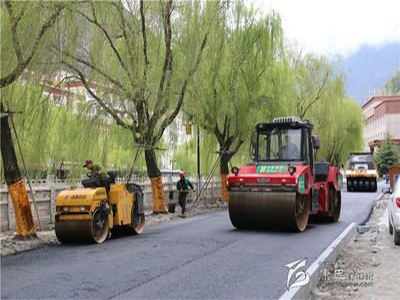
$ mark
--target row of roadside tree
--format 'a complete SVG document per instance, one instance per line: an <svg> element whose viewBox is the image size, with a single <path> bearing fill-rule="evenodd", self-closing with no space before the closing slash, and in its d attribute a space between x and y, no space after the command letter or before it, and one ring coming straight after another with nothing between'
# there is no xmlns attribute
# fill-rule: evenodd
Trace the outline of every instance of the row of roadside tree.
<svg viewBox="0 0 400 300"><path fill-rule="evenodd" d="M239 165L249 160L249 145L252 132L257 122L271 121L273 117L292 115L311 120L321 140L321 149L317 158L338 165L345 162L349 152L362 149L362 113L359 105L345 94L343 73L338 66L339 59L307 53L285 38L279 15L272 11L263 15L239 1L170 1L56 1L37 1L31 2L7 1L1 2L1 24L2 28L1 51L1 97L4 107L23 112L23 117L14 117L27 159L31 164L43 162L58 164L65 161L78 162L89 156L105 165L110 163L118 167L129 166L138 152L137 168L145 167L153 187L153 212L166 211L160 167L161 148L175 147L175 166L193 173L197 166L194 140L182 145L173 144L164 134L167 128L174 125L177 116L200 128L202 149L202 173L208 173L217 157L216 151L222 154L218 173L224 182L231 163ZM44 76L48 77L62 70L82 83L92 102L83 103L77 111L68 106L58 106L51 102L42 85Z"/></svg>

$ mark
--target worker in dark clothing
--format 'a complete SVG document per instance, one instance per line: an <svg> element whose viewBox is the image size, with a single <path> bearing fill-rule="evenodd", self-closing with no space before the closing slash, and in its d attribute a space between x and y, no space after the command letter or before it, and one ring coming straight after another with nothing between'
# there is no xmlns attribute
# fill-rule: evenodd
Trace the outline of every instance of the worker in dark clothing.
<svg viewBox="0 0 400 300"><path fill-rule="evenodd" d="M181 217L185 217L186 203L186 198L189 191L189 187L194 191L193 185L190 182L190 181L185 178L185 174L184 172L180 172L180 179L177 183L177 189L179 192L179 204L181 207Z"/></svg>

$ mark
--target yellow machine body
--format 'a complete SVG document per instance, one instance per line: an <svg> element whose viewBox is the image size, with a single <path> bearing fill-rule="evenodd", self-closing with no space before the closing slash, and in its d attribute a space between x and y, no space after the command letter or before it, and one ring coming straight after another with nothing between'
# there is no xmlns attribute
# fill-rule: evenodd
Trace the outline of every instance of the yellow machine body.
<svg viewBox="0 0 400 300"><path fill-rule="evenodd" d="M144 212L133 213L137 203L136 194L129 191L126 185L122 184L117 184L110 187L109 195L107 195L105 187L85 188L73 189L62 191L56 199L56 223L55 229L57 237L61 242L93 242L102 243L110 234L110 230L117 227L124 227L132 229L134 233L141 233L144 226Z"/></svg>
<svg viewBox="0 0 400 300"><path fill-rule="evenodd" d="M125 186L121 184L122 185L115 185L111 187L110 192L110 203L112 207L116 207L115 214L113 217L113 225L116 226L130 225L132 222L132 208L135 201L133 193L129 193Z"/></svg>

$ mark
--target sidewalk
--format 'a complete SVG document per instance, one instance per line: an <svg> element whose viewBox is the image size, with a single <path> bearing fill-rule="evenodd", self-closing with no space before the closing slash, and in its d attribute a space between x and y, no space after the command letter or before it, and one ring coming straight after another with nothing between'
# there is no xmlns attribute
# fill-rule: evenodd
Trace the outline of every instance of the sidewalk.
<svg viewBox="0 0 400 300"><path fill-rule="evenodd" d="M43 231L38 231L37 234L38 238L24 241L14 239L15 232L10 231L0 232L0 240L1 242L0 255L4 256L20 252L31 250L45 246L59 244L55 234L53 226L47 228ZM203 203L197 207L189 207L186 214L187 218L197 215L224 210L228 205L224 202L219 200L212 203ZM158 214L154 215L150 210L145 212L146 217L145 224L145 228L143 234L146 234L146 228L160 223L174 221L182 218L179 218L180 208L178 204L175 214Z"/></svg>
<svg viewBox="0 0 400 300"><path fill-rule="evenodd" d="M400 247L394 245L393 236L389 234L388 227L388 214L386 206L389 195L385 195L376 201L371 217L365 226L358 226L358 232L355 237L341 253L335 263L323 267L320 274L320 281L318 287L314 290L312 299L336 299L340 298L359 299L398 299L400 292Z"/></svg>

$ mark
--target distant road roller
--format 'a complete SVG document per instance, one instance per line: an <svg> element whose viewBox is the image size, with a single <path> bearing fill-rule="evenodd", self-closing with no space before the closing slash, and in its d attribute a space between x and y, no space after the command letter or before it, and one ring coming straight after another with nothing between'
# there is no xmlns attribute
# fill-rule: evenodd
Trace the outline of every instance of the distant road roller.
<svg viewBox="0 0 400 300"><path fill-rule="evenodd" d="M317 215L336 223L339 219L341 208L341 198L342 178L339 169L325 162L315 162L315 150L320 148L319 138L312 135L313 125L308 121L302 121L295 117L286 117L282 118L275 118L272 123L258 123L252 139L251 148L252 162L240 168L232 167L232 173L228 177L229 200L228 204L230 220L236 228L260 228L287 229L302 232L307 226L310 215Z"/></svg>
<svg viewBox="0 0 400 300"><path fill-rule="evenodd" d="M82 184L84 188L71 189L60 192L56 199L55 233L59 241L63 243L103 243L107 238L111 236L111 230L122 229L130 232L133 234L139 234L143 231L145 220L143 201L143 194L139 185L133 183L123 184L115 184L115 177L113 173L108 173L111 175L109 191L103 186L99 178L91 178L82 180Z"/></svg>
<svg viewBox="0 0 400 300"><path fill-rule="evenodd" d="M373 154L368 152L362 152L358 153L350 153L349 161L345 172L347 189L350 192L356 191L375 192L377 191L377 180L378 174L376 170L375 166L373 162Z"/></svg>

